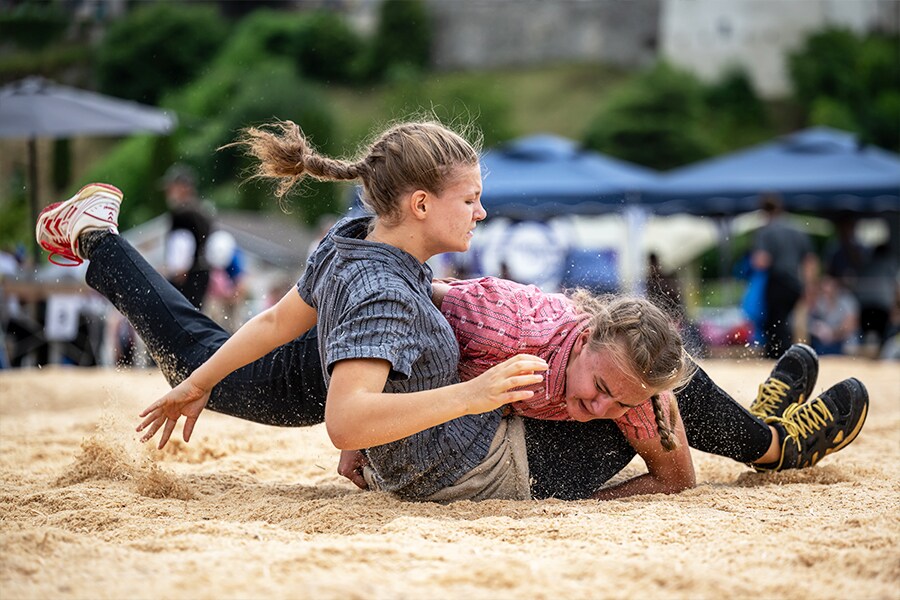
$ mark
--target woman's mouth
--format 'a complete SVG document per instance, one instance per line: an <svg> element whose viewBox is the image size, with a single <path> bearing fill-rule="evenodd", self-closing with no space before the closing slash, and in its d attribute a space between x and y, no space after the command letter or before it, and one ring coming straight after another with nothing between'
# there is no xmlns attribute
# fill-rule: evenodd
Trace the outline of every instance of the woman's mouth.
<svg viewBox="0 0 900 600"><path fill-rule="evenodd" d="M567 404L567 409L570 415L574 420L583 422L585 421L594 419L595 417L584 400L580 398L575 398L574 401Z"/></svg>

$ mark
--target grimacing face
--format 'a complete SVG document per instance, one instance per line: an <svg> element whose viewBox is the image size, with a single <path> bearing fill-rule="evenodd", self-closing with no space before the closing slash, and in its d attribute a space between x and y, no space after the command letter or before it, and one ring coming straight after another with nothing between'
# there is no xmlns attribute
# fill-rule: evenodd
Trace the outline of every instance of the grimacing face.
<svg viewBox="0 0 900 600"><path fill-rule="evenodd" d="M482 184L480 166L477 164L472 166L458 167L450 183L434 201L429 203L428 232L433 252L464 252L469 248L477 222L483 220L487 215L481 203Z"/></svg>
<svg viewBox="0 0 900 600"><path fill-rule="evenodd" d="M624 372L619 365L628 363L623 360L617 360L613 350L594 351L587 344L590 334L589 329L581 333L575 343L566 368L565 401L568 413L576 421L584 422L596 419L614 419L622 416L629 410L648 400L656 391L650 389L631 373Z"/></svg>

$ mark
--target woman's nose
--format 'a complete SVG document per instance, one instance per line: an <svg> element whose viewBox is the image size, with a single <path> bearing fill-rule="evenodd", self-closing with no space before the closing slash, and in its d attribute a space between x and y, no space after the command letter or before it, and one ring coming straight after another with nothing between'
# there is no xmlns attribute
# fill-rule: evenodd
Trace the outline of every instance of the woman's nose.
<svg viewBox="0 0 900 600"><path fill-rule="evenodd" d="M487 215L486 211L483 206L479 200L478 204L477 209L475 213L475 220L480 221L485 219Z"/></svg>

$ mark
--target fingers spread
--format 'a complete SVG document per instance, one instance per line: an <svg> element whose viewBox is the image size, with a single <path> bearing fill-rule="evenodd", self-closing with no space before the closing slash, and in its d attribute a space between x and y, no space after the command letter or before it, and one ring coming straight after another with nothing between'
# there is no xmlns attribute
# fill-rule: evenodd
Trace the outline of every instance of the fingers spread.
<svg viewBox="0 0 900 600"><path fill-rule="evenodd" d="M149 430L141 437L141 441L145 442L153 438L155 434L164 423L165 417L161 415L154 420Z"/></svg>
<svg viewBox="0 0 900 600"><path fill-rule="evenodd" d="M162 449L168 441L177 423L177 419L172 419L170 418L166 420L165 427L158 446L158 449Z"/></svg>

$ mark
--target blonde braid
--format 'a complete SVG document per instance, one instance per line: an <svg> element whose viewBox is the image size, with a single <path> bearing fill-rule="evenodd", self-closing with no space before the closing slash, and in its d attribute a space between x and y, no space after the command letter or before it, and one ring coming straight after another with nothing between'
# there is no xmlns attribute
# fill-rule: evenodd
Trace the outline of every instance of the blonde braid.
<svg viewBox="0 0 900 600"><path fill-rule="evenodd" d="M674 429L675 425L675 415L674 411L678 408L670 401L670 417L668 422L663 411L662 400L659 394L654 394L651 399L653 409L661 444L667 452L677 449L678 445Z"/></svg>
<svg viewBox="0 0 900 600"><path fill-rule="evenodd" d="M236 141L221 148L227 148L235 146L242 146L247 154L257 159L258 164L252 178L260 178L271 179L277 182L276 195L279 200L283 199L293 187L305 177L310 177L323 181L352 181L362 178L367 171L366 165L362 162L353 163L327 157L317 153L298 125L290 121L279 121L259 128L251 127L244 129L241 137Z"/></svg>

